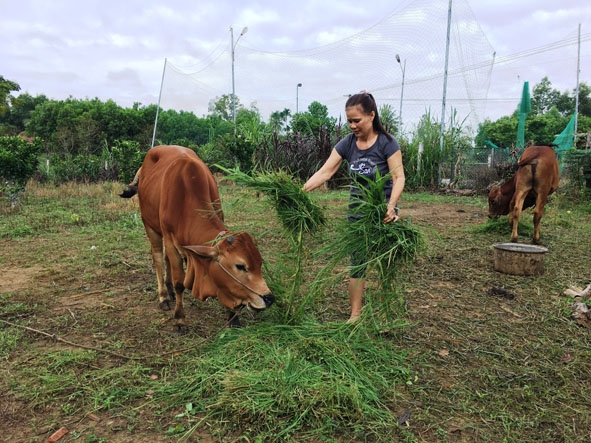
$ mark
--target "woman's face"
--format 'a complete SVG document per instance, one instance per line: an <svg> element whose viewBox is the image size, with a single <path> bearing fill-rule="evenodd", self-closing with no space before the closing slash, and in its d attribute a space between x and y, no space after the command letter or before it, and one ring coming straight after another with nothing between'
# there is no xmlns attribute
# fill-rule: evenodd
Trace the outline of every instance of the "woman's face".
<svg viewBox="0 0 591 443"><path fill-rule="evenodd" d="M357 138L363 138L367 137L373 133L373 122L374 114L373 110L370 114L365 114L360 104L346 108L346 114L348 123L350 128Z"/></svg>

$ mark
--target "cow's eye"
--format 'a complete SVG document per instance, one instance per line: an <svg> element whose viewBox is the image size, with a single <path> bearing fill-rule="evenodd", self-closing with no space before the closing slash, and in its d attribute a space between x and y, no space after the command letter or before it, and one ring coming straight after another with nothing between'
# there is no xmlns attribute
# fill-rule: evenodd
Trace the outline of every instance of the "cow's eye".
<svg viewBox="0 0 591 443"><path fill-rule="evenodd" d="M246 266L241 264L237 264L239 265L236 265L237 270L244 272L246 272Z"/></svg>

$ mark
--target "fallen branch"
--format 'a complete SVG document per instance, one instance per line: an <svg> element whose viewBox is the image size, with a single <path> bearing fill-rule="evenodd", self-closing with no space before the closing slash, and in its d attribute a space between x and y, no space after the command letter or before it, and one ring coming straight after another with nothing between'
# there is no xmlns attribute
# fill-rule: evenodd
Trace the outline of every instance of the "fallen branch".
<svg viewBox="0 0 591 443"><path fill-rule="evenodd" d="M200 342L192 346L178 350L167 351L157 355L155 353L148 356L129 356L100 348L79 344L66 340L55 334L51 334L40 330L14 323L6 320L0 319L0 322L7 324L7 325L23 329L52 339L59 342L83 349L91 350L111 355L112 356L129 360L139 361L140 360L146 360L167 355L176 354L181 354L193 349L210 339L204 339ZM218 332L230 326L232 320L236 317L237 313L234 313L234 316L228 320Z"/></svg>
<svg viewBox="0 0 591 443"><path fill-rule="evenodd" d="M55 334L52 334L39 330L25 326L20 325L4 320L0 319L0 322L32 332L51 338L56 341L76 347L95 351L104 353L120 358L131 360L141 360L143 357L134 357L128 356L110 351L103 349L71 342L62 338Z"/></svg>

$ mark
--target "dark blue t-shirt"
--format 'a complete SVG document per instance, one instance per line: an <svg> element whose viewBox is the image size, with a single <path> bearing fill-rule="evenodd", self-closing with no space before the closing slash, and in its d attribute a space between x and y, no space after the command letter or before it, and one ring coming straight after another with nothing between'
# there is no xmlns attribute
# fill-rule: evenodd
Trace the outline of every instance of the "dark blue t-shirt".
<svg viewBox="0 0 591 443"><path fill-rule="evenodd" d="M368 180L376 181L376 170L378 170L381 177L385 176L390 170L387 162L388 158L401 149L396 139L389 140L386 135L382 133L378 133L378 137L373 145L369 149L361 150L357 147L356 138L354 134L350 134L338 142L335 148L339 155L348 162L350 174L353 179L358 179L359 174ZM389 200L393 185L392 179L389 179L385 186L384 190L385 198ZM351 191L352 197L360 192L353 185Z"/></svg>

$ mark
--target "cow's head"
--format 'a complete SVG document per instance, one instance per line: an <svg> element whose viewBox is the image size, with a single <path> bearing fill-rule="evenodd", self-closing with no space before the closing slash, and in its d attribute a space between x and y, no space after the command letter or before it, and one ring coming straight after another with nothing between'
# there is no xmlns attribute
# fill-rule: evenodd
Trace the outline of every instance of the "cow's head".
<svg viewBox="0 0 591 443"><path fill-rule="evenodd" d="M230 309L235 309L242 306L258 311L264 310L274 302L275 298L266 283L262 275L262 257L251 236L245 233L227 235L216 241L214 245L185 246L190 258L194 260L195 274L192 291L193 297L201 299L211 296L217 296L221 303Z"/></svg>
<svg viewBox="0 0 591 443"><path fill-rule="evenodd" d="M488 202L489 206L488 215L489 218L497 218L502 215L507 215L509 212L509 208L510 200L505 196L504 196L502 191L501 186L491 186L488 196Z"/></svg>

